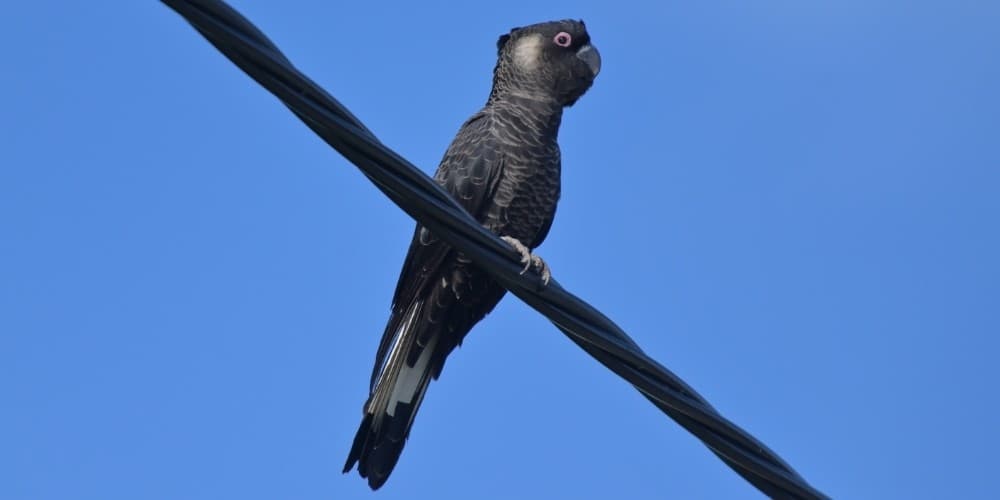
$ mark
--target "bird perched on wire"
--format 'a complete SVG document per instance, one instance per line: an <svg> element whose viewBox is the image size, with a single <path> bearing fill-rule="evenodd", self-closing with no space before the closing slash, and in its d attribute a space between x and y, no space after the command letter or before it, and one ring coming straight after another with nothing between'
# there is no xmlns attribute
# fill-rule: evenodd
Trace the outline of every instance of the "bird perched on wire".
<svg viewBox="0 0 1000 500"><path fill-rule="evenodd" d="M543 242L550 228L560 194L560 153L557 137L564 107L571 106L589 89L600 69L601 59L582 21L562 20L516 28L499 38L492 90L485 106L462 125L433 178L484 226L513 246L521 254L525 269L535 268L546 285L551 277L547 264L530 251ZM373 490L382 486L396 465L430 380L439 377L446 358L474 325L493 309L507 291L468 259L418 224L395 289L390 315L377 354L371 380L370 395L363 409L363 418L343 470L348 473L355 465Z"/></svg>

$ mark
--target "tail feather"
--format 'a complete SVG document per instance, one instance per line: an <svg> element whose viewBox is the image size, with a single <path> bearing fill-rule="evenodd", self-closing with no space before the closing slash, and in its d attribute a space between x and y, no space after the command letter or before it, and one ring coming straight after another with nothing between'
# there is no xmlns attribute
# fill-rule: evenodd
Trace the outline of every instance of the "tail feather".
<svg viewBox="0 0 1000 500"><path fill-rule="evenodd" d="M433 336L422 347L417 341L421 304L417 301L407 312L404 320L400 326L382 371L365 406L364 416L353 443L343 470L348 473L357 463L360 475L368 479L369 486L374 490L383 485L399 459L415 417L433 374L437 372L436 365L440 357L437 352L438 336Z"/></svg>

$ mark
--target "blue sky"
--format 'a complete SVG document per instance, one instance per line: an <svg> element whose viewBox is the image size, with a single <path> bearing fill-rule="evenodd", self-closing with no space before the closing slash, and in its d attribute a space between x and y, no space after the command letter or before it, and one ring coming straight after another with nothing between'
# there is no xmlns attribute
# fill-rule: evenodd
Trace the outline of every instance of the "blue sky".
<svg viewBox="0 0 1000 500"><path fill-rule="evenodd" d="M703 393L721 412L772 447L818 488L837 498L989 498L1000 486L996 475L1000 310L1000 61L1000 7L983 2L822 1L592 2L390 5L293 0L278 2L240 0L233 4L266 32L299 67L350 107L383 141L430 173L458 127L487 98L496 37L512 27L555 18L584 18L605 59L594 89L565 114L562 132L564 194L552 233L540 250L561 283L611 316L651 354ZM353 168L169 10L157 2L22 2L8 6L0 41L8 49L0 89L0 386L0 497L7 499L370 498L363 480L339 473L361 415L370 368L412 224ZM371 498L759 498L759 494L632 389L579 350L534 311L509 296L469 337L429 392L406 450L388 485Z"/></svg>

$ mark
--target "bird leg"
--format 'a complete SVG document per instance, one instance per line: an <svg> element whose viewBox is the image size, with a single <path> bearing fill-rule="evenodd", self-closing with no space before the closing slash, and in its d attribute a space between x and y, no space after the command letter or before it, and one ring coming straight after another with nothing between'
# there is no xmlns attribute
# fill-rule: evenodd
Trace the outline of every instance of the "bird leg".
<svg viewBox="0 0 1000 500"><path fill-rule="evenodd" d="M521 256L520 262L526 265L520 274L524 274L528 269L533 267L541 274L542 283L547 286L551 278L551 273L547 264L538 256L532 253L530 249L523 244L518 239L508 236L501 236L501 239L513 247Z"/></svg>

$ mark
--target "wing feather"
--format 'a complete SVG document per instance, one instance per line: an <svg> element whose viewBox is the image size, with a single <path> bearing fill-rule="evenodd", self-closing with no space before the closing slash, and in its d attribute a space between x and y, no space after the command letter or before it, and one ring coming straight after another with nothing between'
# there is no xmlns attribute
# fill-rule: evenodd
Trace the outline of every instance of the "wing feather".
<svg viewBox="0 0 1000 500"><path fill-rule="evenodd" d="M482 222L498 184L503 167L503 157L491 128L491 120L487 112L481 111L468 119L462 126L446 153L433 178L475 218ZM417 225L402 268L393 297L390 315L378 349L370 386L374 390L399 327L411 305L420 300L430 281L440 275L443 265L454 257L452 248L435 237L423 227ZM409 356L419 356L419 349L414 349Z"/></svg>

